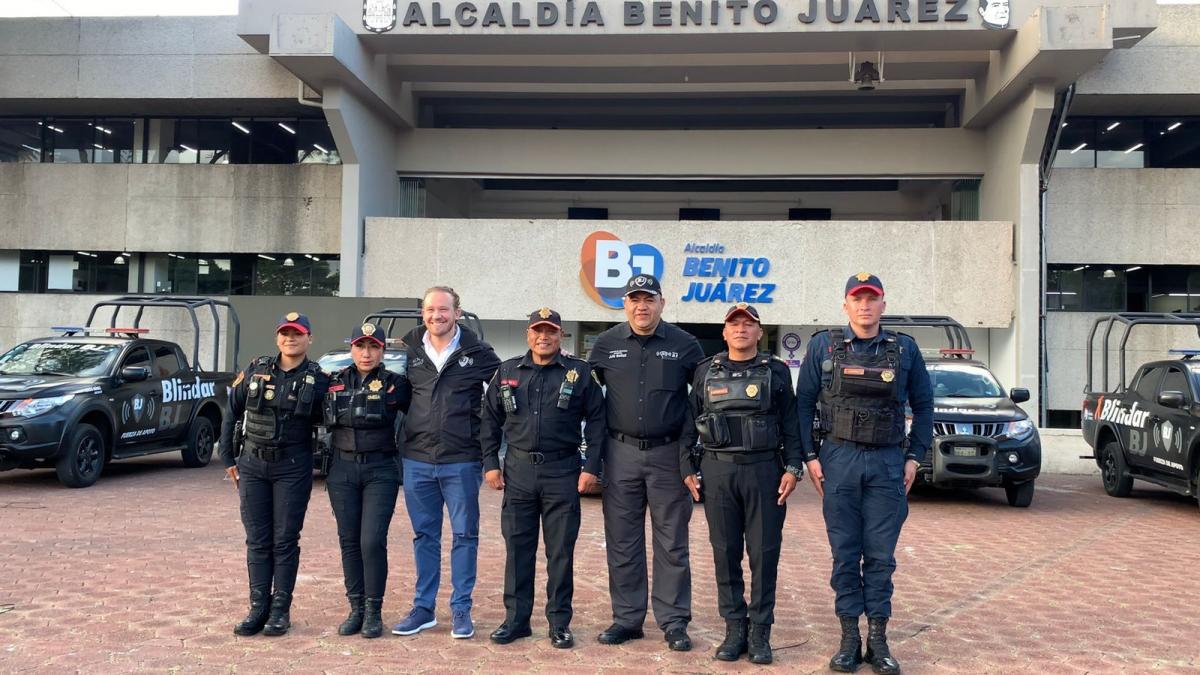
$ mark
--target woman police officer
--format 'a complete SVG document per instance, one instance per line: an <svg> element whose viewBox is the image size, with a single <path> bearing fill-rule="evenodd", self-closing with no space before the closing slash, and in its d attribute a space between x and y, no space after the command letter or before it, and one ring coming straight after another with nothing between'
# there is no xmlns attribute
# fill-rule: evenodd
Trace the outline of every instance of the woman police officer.
<svg viewBox="0 0 1200 675"><path fill-rule="evenodd" d="M330 381L317 364L306 357L312 343L311 324L306 316L293 311L282 318L275 329L278 355L258 357L234 380L229 397L230 414L224 417L220 447L222 461L240 496L242 521L246 532L247 560L250 591L250 610L245 619L234 627L237 635L283 635L290 629L290 608L299 565L299 540L313 481L313 428L321 419L321 405ZM234 426L239 420L243 424L239 440L245 445L240 455L235 451Z"/></svg>
<svg viewBox="0 0 1200 675"><path fill-rule="evenodd" d="M338 629L339 636L361 633L364 638L379 638L383 631L381 611L387 576L387 534L397 499L400 481L395 425L398 413L407 411L411 398L411 387L405 373L388 372L382 364L387 338L383 326L367 322L356 328L350 338L353 363L334 375L323 405L324 421L331 433L332 465L326 484L337 525L346 590L351 612Z"/></svg>

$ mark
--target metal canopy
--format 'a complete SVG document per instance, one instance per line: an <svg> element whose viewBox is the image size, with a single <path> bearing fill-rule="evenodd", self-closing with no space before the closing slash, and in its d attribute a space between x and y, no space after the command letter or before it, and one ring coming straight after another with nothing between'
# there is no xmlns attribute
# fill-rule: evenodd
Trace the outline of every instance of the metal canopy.
<svg viewBox="0 0 1200 675"><path fill-rule="evenodd" d="M1094 321L1088 337L1086 364L1087 368L1087 381L1085 392L1091 392L1093 388L1094 341L1098 329L1104 325L1102 349L1103 356L1102 377L1103 392L1113 391L1109 387L1108 356L1111 336L1114 326L1121 324L1123 328L1118 348L1119 369L1120 373L1119 390L1124 390L1126 385L1126 348L1132 329L1140 325L1195 326L1200 337L1200 313L1163 313L1140 312L1136 313L1119 313L1098 318Z"/></svg>
<svg viewBox="0 0 1200 675"><path fill-rule="evenodd" d="M238 363L240 339L240 323L236 310L228 301L199 296L152 296L128 295L94 303L84 328L91 327L99 309L111 306L112 312L109 323L110 328L117 328L117 319L123 307L136 307L137 311L134 317L132 328L139 328L145 308L177 308L184 309L188 312L194 329L192 363L194 367L200 368L199 358L200 328L197 311L207 308L211 313L214 326L213 353L213 372L221 371L219 349L221 332L221 324L218 307L226 308L234 329L233 350L233 363Z"/></svg>

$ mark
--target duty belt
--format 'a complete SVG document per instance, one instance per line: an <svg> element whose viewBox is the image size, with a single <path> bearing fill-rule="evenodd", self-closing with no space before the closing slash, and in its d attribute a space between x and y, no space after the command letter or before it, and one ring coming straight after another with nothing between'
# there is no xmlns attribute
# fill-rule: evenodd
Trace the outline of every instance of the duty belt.
<svg viewBox="0 0 1200 675"><path fill-rule="evenodd" d="M715 460L725 462L737 464L750 464L769 461L778 457L778 452L774 450L752 451L753 452L731 451L733 452L724 451L706 450L706 454Z"/></svg>
<svg viewBox="0 0 1200 675"><path fill-rule="evenodd" d="M636 447L640 450L644 451L659 447L664 446L679 440L680 436L676 435L667 437L651 438L644 439L623 434L619 432L610 431L609 436L622 443Z"/></svg>
<svg viewBox="0 0 1200 675"><path fill-rule="evenodd" d="M551 451L540 451L536 450L530 451L523 450L516 448L510 446L507 451L508 456L514 457L515 459L526 460L535 465L539 465L547 462L560 460L572 456L579 456L579 449L574 449Z"/></svg>
<svg viewBox="0 0 1200 675"><path fill-rule="evenodd" d="M382 450L363 452L344 451L338 450L339 459L360 464L368 463L382 458L391 457L395 457L398 453L392 450Z"/></svg>
<svg viewBox="0 0 1200 675"><path fill-rule="evenodd" d="M286 454L283 448L254 445L251 445L246 448L246 452L252 456L263 461L270 462L277 462L282 460Z"/></svg>

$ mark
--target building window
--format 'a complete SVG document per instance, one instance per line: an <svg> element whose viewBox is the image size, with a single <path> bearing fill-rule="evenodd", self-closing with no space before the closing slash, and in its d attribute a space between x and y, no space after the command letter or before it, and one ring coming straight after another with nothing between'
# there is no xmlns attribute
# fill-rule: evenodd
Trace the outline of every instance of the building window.
<svg viewBox="0 0 1200 675"><path fill-rule="evenodd" d="M720 221L720 208L687 208L685 207L678 210L678 216L679 220L697 221Z"/></svg>
<svg viewBox="0 0 1200 675"><path fill-rule="evenodd" d="M0 119L0 162L8 163L13 162L42 162L42 139L43 125L34 119Z"/></svg>
<svg viewBox="0 0 1200 675"><path fill-rule="evenodd" d="M323 119L282 118L278 119L224 118L189 119L161 118L0 118L0 162L249 164L342 163L327 122Z"/></svg>
<svg viewBox="0 0 1200 675"><path fill-rule="evenodd" d="M1200 266L1140 265L1056 265L1048 266L1046 284L1046 306L1049 311L1136 312L1146 311L1168 313L1200 311Z"/></svg>
<svg viewBox="0 0 1200 675"><path fill-rule="evenodd" d="M255 295L266 295L338 296L340 264L338 260L307 255L259 254L255 279Z"/></svg>
<svg viewBox="0 0 1200 675"><path fill-rule="evenodd" d="M608 220L608 208L600 207L568 207L567 216L568 220Z"/></svg>
<svg viewBox="0 0 1200 675"><path fill-rule="evenodd" d="M1055 163L1057 168L1200 168L1200 117L1102 118L1077 117L1068 119L1063 128Z"/></svg>

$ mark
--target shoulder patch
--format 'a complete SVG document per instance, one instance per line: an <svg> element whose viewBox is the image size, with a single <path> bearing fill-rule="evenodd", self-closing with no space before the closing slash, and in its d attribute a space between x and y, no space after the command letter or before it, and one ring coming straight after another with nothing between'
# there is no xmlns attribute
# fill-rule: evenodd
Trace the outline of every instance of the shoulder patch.
<svg viewBox="0 0 1200 675"><path fill-rule="evenodd" d="M245 377L245 371L239 371L238 375L234 380L231 385L232 387L236 387L244 381Z"/></svg>

